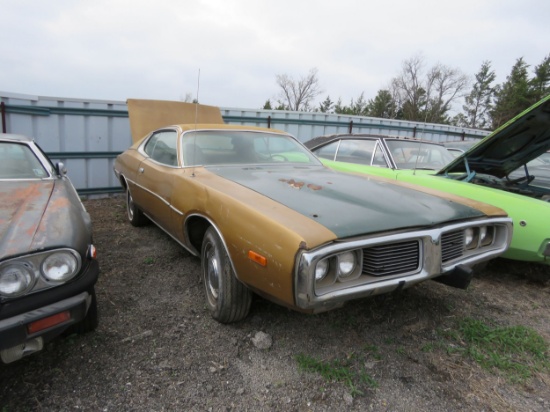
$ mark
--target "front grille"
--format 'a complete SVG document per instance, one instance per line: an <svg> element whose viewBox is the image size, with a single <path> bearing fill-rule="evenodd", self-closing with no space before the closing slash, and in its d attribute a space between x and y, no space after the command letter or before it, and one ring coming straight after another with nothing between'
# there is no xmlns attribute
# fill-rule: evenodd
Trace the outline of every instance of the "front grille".
<svg viewBox="0 0 550 412"><path fill-rule="evenodd" d="M363 249L363 274L374 276L389 276L399 274L413 273L419 270L420 266L420 242L417 240L403 242L371 247Z"/></svg>
<svg viewBox="0 0 550 412"><path fill-rule="evenodd" d="M459 231L444 233L441 238L442 256L442 263L445 263L459 257L463 256L464 234L464 230L459 230Z"/></svg>

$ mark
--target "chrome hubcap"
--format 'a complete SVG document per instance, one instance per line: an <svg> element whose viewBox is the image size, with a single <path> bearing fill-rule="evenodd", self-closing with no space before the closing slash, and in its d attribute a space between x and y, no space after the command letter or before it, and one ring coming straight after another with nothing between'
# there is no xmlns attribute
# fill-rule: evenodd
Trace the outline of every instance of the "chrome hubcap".
<svg viewBox="0 0 550 412"><path fill-rule="evenodd" d="M127 197L127 211L129 219L132 220L134 215L133 208L134 204L133 203L133 199L129 191L128 190Z"/></svg>
<svg viewBox="0 0 550 412"><path fill-rule="evenodd" d="M207 253L206 281L208 290L214 299L218 299L219 290L220 264L214 249L211 246Z"/></svg>

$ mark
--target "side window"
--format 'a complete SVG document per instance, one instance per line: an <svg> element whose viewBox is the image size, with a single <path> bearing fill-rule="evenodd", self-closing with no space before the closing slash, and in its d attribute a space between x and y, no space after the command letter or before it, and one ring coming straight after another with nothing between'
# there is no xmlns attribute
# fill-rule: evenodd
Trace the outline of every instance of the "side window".
<svg viewBox="0 0 550 412"><path fill-rule="evenodd" d="M372 140L362 139L352 140L346 139L348 140L342 140L337 155L336 160L339 161L358 164L370 165L376 141Z"/></svg>
<svg viewBox="0 0 550 412"><path fill-rule="evenodd" d="M147 143L144 148L145 152L154 160L160 163L171 166L177 166L177 131L161 131L154 134Z"/></svg>
<svg viewBox="0 0 550 412"><path fill-rule="evenodd" d="M330 160L335 160L335 157L336 151L340 142L341 141L336 141L315 150L314 152L318 157Z"/></svg>

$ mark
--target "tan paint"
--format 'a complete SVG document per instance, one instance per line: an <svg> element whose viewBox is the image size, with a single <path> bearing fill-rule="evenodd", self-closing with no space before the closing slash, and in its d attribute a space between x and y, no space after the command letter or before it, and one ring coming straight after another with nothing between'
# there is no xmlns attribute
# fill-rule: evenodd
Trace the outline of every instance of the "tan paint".
<svg viewBox="0 0 550 412"><path fill-rule="evenodd" d="M219 107L199 104L171 101L136 99L128 99L127 101L132 139L134 143L140 140L153 130L175 124L180 124L184 123L193 124L199 123L220 124L224 123Z"/></svg>
<svg viewBox="0 0 550 412"><path fill-rule="evenodd" d="M296 253L301 249L310 249L335 240L337 235L318 223L268 198L218 176L201 167L174 171L175 185L181 189L172 194L173 207L185 214L180 216L173 212L175 224L171 226L172 234L183 242L182 230L185 217L190 214L199 213L212 221L222 235L240 280L256 290L260 290L289 306L294 306L294 268ZM251 251L267 258L267 263L265 267L250 259L248 255Z"/></svg>

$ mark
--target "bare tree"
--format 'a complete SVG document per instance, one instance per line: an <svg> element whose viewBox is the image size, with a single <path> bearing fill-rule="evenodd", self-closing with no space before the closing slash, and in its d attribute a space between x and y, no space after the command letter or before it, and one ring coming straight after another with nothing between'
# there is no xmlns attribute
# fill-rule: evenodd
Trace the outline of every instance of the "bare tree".
<svg viewBox="0 0 550 412"><path fill-rule="evenodd" d="M421 110L425 105L425 90L422 86L421 79L424 64L422 56L418 55L403 62L401 74L391 81L392 94L398 99L397 104L401 109L404 120L418 120L421 116Z"/></svg>
<svg viewBox="0 0 550 412"><path fill-rule="evenodd" d="M391 81L392 94L397 97L397 103L400 108L402 117L406 120L435 122L440 123L449 123L448 113L454 101L459 98L469 82L468 77L459 70L438 63L425 73L424 68L424 59L420 54L404 61L401 74Z"/></svg>
<svg viewBox="0 0 550 412"><path fill-rule="evenodd" d="M307 111L311 109L313 104L313 100L322 92L319 85L319 81L317 75L318 72L316 68L312 68L306 76L302 77L297 81L287 74L277 75L276 80L277 84L281 89L279 96L279 103L288 110L297 111Z"/></svg>

